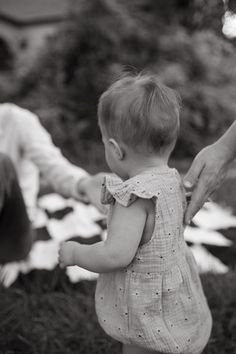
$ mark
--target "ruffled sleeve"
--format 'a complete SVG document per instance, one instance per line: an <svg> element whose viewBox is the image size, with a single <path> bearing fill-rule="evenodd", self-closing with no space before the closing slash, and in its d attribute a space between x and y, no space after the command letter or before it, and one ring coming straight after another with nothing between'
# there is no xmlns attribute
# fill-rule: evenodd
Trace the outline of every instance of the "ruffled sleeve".
<svg viewBox="0 0 236 354"><path fill-rule="evenodd" d="M116 201L123 206L127 207L135 201L138 197L146 199L150 199L155 196L157 196L157 192L156 187L152 192L151 188L148 188L148 184L139 177L134 177L128 180L124 181L117 177L109 176L105 178L102 188L101 202L104 204L111 204Z"/></svg>

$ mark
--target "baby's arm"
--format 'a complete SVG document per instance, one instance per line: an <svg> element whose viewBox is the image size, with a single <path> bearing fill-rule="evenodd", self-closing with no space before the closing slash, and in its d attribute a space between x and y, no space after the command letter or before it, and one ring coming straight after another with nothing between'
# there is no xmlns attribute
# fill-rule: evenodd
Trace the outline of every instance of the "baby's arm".
<svg viewBox="0 0 236 354"><path fill-rule="evenodd" d="M141 240L147 216L148 211L146 207L145 200L138 199L128 207L124 207L116 202L113 208L112 216L111 218L106 241L99 242L91 245L83 245L76 242L67 242L62 244L59 253L59 261L62 266L77 265L93 272L103 273L126 267L131 262L134 257Z"/></svg>

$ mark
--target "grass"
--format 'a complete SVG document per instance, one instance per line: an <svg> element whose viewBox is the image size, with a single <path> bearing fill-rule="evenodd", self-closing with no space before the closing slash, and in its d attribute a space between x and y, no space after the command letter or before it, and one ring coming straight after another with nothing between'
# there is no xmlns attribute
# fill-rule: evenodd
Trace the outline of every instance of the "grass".
<svg viewBox="0 0 236 354"><path fill-rule="evenodd" d="M72 285L63 271L58 268L52 271L35 270L26 275L22 275L11 288L6 289L2 288L0 292L0 354L107 354L118 354L121 350L121 344L109 338L100 328L95 315L94 302L95 281L83 281ZM231 272L224 275L204 274L202 280L206 295L212 312L214 324L211 338L204 354L219 354L227 353L232 354L236 353L236 272Z"/></svg>
<svg viewBox="0 0 236 354"><path fill-rule="evenodd" d="M208 345L203 354L215 354L222 353L236 354L236 280L236 272L231 272L223 275L209 274L202 275L202 280L204 288L213 317L213 328L211 337Z"/></svg>
<svg viewBox="0 0 236 354"><path fill-rule="evenodd" d="M99 326L96 319L94 307L94 298L95 282L83 281L75 285L71 284L63 271L58 268L51 272L47 271L33 271L27 275L22 275L12 287L8 289L1 289L0 304L0 354L18 353L31 354L72 354L79 353L83 354L102 353L118 353L120 349L120 345L107 337L103 332Z"/></svg>

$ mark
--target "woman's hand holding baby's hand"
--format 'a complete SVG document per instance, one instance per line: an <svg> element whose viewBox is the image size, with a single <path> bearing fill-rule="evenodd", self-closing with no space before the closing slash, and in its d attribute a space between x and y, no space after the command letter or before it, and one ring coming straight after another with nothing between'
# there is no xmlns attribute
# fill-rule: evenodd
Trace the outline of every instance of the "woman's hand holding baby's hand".
<svg viewBox="0 0 236 354"><path fill-rule="evenodd" d="M67 241L69 242L65 242L61 243L59 250L58 259L59 264L61 268L63 268L67 266L74 265L73 256L73 254L75 246L75 242L71 241Z"/></svg>

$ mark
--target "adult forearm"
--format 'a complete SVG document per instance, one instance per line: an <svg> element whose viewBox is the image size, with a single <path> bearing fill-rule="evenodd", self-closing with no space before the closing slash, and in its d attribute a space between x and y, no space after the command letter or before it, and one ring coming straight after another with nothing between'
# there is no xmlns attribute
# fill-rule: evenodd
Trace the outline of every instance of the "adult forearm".
<svg viewBox="0 0 236 354"><path fill-rule="evenodd" d="M218 143L222 145L222 147L226 148L228 150L228 154L227 154L229 161L234 159L235 157L236 159L236 120L225 133L217 142Z"/></svg>
<svg viewBox="0 0 236 354"><path fill-rule="evenodd" d="M50 185L59 193L67 197L78 197L78 182L89 175L83 169L70 163L62 154L60 149L54 145L50 135L40 123L38 117L34 114L26 110L15 108L17 111L15 112L19 117L16 122L19 133L20 145L24 153L24 157L32 161L38 168L41 174Z"/></svg>
<svg viewBox="0 0 236 354"><path fill-rule="evenodd" d="M105 244L106 243L102 241L91 245L86 245L76 244L74 248L72 257L73 261L72 263L90 271L100 273L104 273L116 270L123 267L123 266L117 255L109 251Z"/></svg>
<svg viewBox="0 0 236 354"><path fill-rule="evenodd" d="M60 153L57 156L54 150L54 154L51 153L49 158L38 156L36 161L35 156L32 159L38 167L45 179L54 189L58 193L67 197L78 197L78 186L81 180L82 180L89 175L82 169L69 163Z"/></svg>

